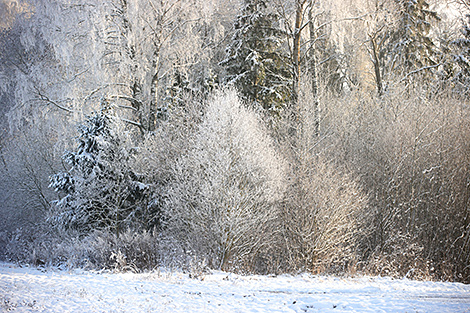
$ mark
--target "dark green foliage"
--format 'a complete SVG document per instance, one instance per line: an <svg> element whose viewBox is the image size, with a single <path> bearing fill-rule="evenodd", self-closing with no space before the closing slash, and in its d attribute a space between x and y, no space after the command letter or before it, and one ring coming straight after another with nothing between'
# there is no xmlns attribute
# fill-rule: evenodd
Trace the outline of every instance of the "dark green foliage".
<svg viewBox="0 0 470 313"><path fill-rule="evenodd" d="M429 4L424 0L395 0L396 4L398 8L397 13L398 17L395 26L385 35L388 37L387 44L382 52L386 65L391 72L396 72L402 75L405 75L414 70L418 70L425 67L436 65L434 58L435 54L435 46L430 36L430 31L432 26L431 22L440 20L436 12L429 10Z"/></svg>
<svg viewBox="0 0 470 313"><path fill-rule="evenodd" d="M231 43L226 50L226 59L220 63L226 68L227 73L226 82L234 84L245 100L259 104L266 110L273 112L278 112L290 98L291 72L288 66L288 57L282 49L282 42L283 32L278 26L278 15L268 10L267 1L261 0L245 0L244 6L235 23L235 31Z"/></svg>
<svg viewBox="0 0 470 313"><path fill-rule="evenodd" d="M51 179L51 186L57 191L64 195L57 203L50 220L58 225L86 232L95 229L104 229L109 228L117 232L134 223L146 208L146 204L148 193L148 186L142 183L142 178L131 170L130 165L132 154L112 128L112 123L109 117L101 112L91 116L79 127L78 146L76 150L68 152L64 155L64 160L72 167L68 171L55 174Z"/></svg>
<svg viewBox="0 0 470 313"><path fill-rule="evenodd" d="M468 96L470 93L470 15L467 15L467 22L464 22L461 31L463 37L460 38L452 42L452 43L456 50L453 55L453 64L457 64L457 68L454 74L453 81L458 92L462 93L464 95Z"/></svg>

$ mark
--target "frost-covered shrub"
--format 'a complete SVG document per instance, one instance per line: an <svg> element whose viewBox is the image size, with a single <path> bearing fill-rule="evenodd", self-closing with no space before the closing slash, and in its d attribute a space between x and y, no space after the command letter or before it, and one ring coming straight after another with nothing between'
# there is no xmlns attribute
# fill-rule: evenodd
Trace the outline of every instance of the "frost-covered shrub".
<svg viewBox="0 0 470 313"><path fill-rule="evenodd" d="M168 209L166 213L168 230L187 246L194 254L206 257L211 267L229 269L244 263L250 263L258 251L270 241L272 221L279 216L276 204L284 195L285 165L283 159L275 150L268 135L255 114L243 106L235 92L230 90L217 93L209 102L204 118L196 133L191 139L189 152L180 158L173 168L174 180L168 191Z"/></svg>
<svg viewBox="0 0 470 313"><path fill-rule="evenodd" d="M38 222L34 227L30 225L27 227L18 228L8 236L5 252L5 259L11 262L16 262L22 264L28 264L36 266L80 267L90 267L89 258L91 251L91 246L80 241L76 232L57 232L48 230L48 224L44 222Z"/></svg>
<svg viewBox="0 0 470 313"><path fill-rule="evenodd" d="M166 242L157 231L135 231L128 229L118 234L107 231L93 231L85 236L81 233L74 231L58 232L54 231L46 232L35 232L30 229L18 229L6 238L5 252L4 259L11 262L25 263L37 266L56 266L60 268L72 268L107 269L117 271L129 271L138 272L155 269L161 265L163 260L169 263L169 257L177 258L175 254L168 248L172 246ZM170 255L163 258L163 253ZM166 248L163 252L162 247Z"/></svg>
<svg viewBox="0 0 470 313"><path fill-rule="evenodd" d="M162 240L158 232L145 230L137 232L129 229L118 234L100 231L93 232L83 241L91 247L90 262L94 267L110 269L117 271L128 271L139 272L145 270L151 270L160 266L163 252L160 249L160 243Z"/></svg>
<svg viewBox="0 0 470 313"><path fill-rule="evenodd" d="M57 133L45 125L39 123L22 127L22 131L3 137L0 146L0 175L2 179L0 183L0 214L3 218L0 222L0 229L11 231L26 224L36 223L44 218L46 212L50 207L50 202L54 196L54 192L48 188L48 177L59 168L55 153L55 147L57 143Z"/></svg>
<svg viewBox="0 0 470 313"><path fill-rule="evenodd" d="M187 93L179 94L180 101L184 101L184 105L171 107L167 119L160 121L160 126L158 130L154 132L146 134L140 143L138 149L139 153L135 155L135 160L133 163L133 167L138 174L145 176L146 183L150 186L149 194L148 218L148 231L155 227L161 229L162 225L163 212L166 205L167 195L167 189L173 180L172 169L177 159L184 155L191 147L188 139L193 135L201 121L202 114L202 101L199 97Z"/></svg>
<svg viewBox="0 0 470 313"><path fill-rule="evenodd" d="M355 179L319 157L312 157L303 161L304 165L298 171L296 182L290 189L287 195L283 219L285 235L287 242L286 247L288 251L291 269L298 269L318 272L330 270L337 271L344 271L346 266L357 257L355 253L358 241L361 235L363 220L367 218L366 210L367 204L367 196Z"/></svg>
<svg viewBox="0 0 470 313"><path fill-rule="evenodd" d="M366 230L370 230L361 244L361 261L366 271L381 273L381 268L388 270L388 275L400 276L413 273L414 277L428 276L438 279L469 281L470 237L468 206L469 197L470 147L469 107L462 100L444 93L431 96L422 89L405 94L401 91L389 91L386 98L365 100L358 95L341 99L330 106L328 119L323 126L330 129L329 138L324 140L325 154L329 160L335 160L350 169L359 180L361 186L369 196L369 208L367 212L372 218Z"/></svg>
<svg viewBox="0 0 470 313"><path fill-rule="evenodd" d="M414 239L409 234L405 235L398 231L388 238L383 249L375 251L370 257L368 265L365 269L367 273L374 275L397 277L406 277L412 279L431 279L433 270L431 263L423 254L424 248Z"/></svg>

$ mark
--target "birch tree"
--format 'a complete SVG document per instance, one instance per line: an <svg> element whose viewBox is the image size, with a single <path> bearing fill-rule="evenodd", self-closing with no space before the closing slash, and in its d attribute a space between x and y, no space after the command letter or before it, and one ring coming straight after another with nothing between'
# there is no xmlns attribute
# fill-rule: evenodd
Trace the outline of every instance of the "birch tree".
<svg viewBox="0 0 470 313"><path fill-rule="evenodd" d="M137 126L143 133L156 130L159 111L165 106L161 92L175 65L184 68L196 62L195 55L188 49L182 49L187 38L192 38L193 52L199 52L202 48L197 29L193 27L196 21L204 20L204 16L198 15L200 3L181 0L168 1L142 0L137 1L117 0L104 1L86 0L72 2L65 0L35 1L30 4L34 13L30 19L24 20L24 26L20 36L27 49L42 39L50 49L53 61L46 66L37 65L35 70L17 77L21 87L17 94L19 102L34 105L48 105L77 120L82 120L83 116L99 108L102 100L112 103L114 108L120 112L120 117L129 124ZM24 109L17 111L18 119L30 106L20 106Z"/></svg>

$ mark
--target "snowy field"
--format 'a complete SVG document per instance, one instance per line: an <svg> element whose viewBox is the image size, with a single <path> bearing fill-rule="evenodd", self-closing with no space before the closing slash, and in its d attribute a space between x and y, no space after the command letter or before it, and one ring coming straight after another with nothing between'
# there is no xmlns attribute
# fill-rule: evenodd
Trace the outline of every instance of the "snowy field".
<svg viewBox="0 0 470 313"><path fill-rule="evenodd" d="M62 271L51 269L20 268L11 264L0 263L0 311L5 312L198 312L393 312L470 312L470 286L457 283L425 282L364 277L347 279L331 277L322 277L306 275L294 276L285 275L276 277L260 276L242 276L220 272L207 275L199 279L192 279L180 272L137 274L117 274L80 271Z"/></svg>

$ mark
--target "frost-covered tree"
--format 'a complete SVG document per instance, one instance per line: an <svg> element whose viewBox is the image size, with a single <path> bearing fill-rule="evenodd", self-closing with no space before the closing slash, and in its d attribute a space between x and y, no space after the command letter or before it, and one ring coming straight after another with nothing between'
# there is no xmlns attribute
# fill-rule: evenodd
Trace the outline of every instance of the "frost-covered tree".
<svg viewBox="0 0 470 313"><path fill-rule="evenodd" d="M114 103L114 108L119 111L119 118L139 128L143 133L156 130L159 111L166 106L163 93L176 66L181 71L189 71L208 67L203 65L210 57L206 47L202 42L201 27L197 23L203 24L208 18L201 9L201 1L174 0L170 1L157 1L139 0L135 1L119 0L104 1L90 0L70 1L66 0L36 1L28 1L31 8L28 17L22 19L17 38L26 51L31 51L42 42L49 49L48 54L42 53L35 54L38 58L47 56L50 62L44 61L30 65L31 69L25 73L15 69L14 81L18 82L16 90L16 99L21 105L12 113L12 120L17 126L23 117L35 109L40 110L47 106L77 120L99 108L95 106L102 97ZM191 42L192 49L187 49L187 42Z"/></svg>
<svg viewBox="0 0 470 313"><path fill-rule="evenodd" d="M101 20L103 38L108 52L104 55L112 71L125 74L120 82L127 85L126 89L114 97L121 102L121 107L136 111L137 118L136 123L143 131L155 131L157 124L157 118L162 109L161 96L162 83L171 71L171 67L179 60L183 62L189 61L183 53L189 50L179 50L182 39L190 29L188 20L195 17L189 13L198 12L188 10L190 3L184 0L160 1L134 1L121 0L113 2L106 19Z"/></svg>
<svg viewBox="0 0 470 313"><path fill-rule="evenodd" d="M129 144L130 138L124 138L122 133L117 132L116 126L106 114L99 112L89 117L79 128L78 144L76 150L67 152L64 156L64 160L70 165L70 170L63 172L59 172L51 177L51 186L63 196L56 202L49 219L53 224L85 232L95 229L107 229L118 232L136 223L145 221L142 217L147 208L147 196L149 187L142 182L142 178L132 170L131 164L133 157L133 152Z"/></svg>
<svg viewBox="0 0 470 313"><path fill-rule="evenodd" d="M258 251L265 245L269 244L272 238L272 221L278 216L276 202L282 198L284 187L285 165L282 158L275 150L270 139L258 118L253 112L243 106L234 91L217 93L210 102L203 120L191 141L191 147L187 154L181 157L174 167L174 180L169 190L169 207L166 215L169 229L197 255L206 258L212 267L227 269L239 265L250 266Z"/></svg>
<svg viewBox="0 0 470 313"><path fill-rule="evenodd" d="M432 29L434 24L441 19L436 12L431 9L427 1L423 0L374 0L367 14L364 31L367 35L364 46L367 50L372 67L371 72L378 95L382 96L386 92L392 81L405 81L410 82L409 78L418 75L421 79L434 70L439 66L438 55L438 49L434 42Z"/></svg>
<svg viewBox="0 0 470 313"><path fill-rule="evenodd" d="M63 99L57 100L62 90L56 87L60 84L62 73L57 67L57 61L56 54L53 48L48 42L47 37L42 33L35 17L30 8L27 12L17 15L10 27L1 31L0 60L0 77L2 98L6 99L4 108L8 106L5 117L8 117L9 126L12 131L23 127L27 124L33 123L37 120L50 121L56 118L55 112L58 110L64 112L70 112L69 102Z"/></svg>
<svg viewBox="0 0 470 313"><path fill-rule="evenodd" d="M212 76L211 60L213 56L212 49L224 36L222 27L212 20L217 2L182 0L160 1L138 0L134 1L122 0L113 0L104 6L104 17L97 16L98 43L105 46L102 56L102 61L106 66L106 72L111 79L111 84L104 81L93 96L98 97L103 93L114 100L123 113L130 117L127 121L136 125L144 132L157 130L159 117L167 117L168 108L181 96L173 94L182 90L205 93L210 87ZM184 77L182 82L177 81ZM183 80L186 86L182 86Z"/></svg>
<svg viewBox="0 0 470 313"><path fill-rule="evenodd" d="M284 34L279 25L279 16L268 8L268 1L262 0L245 0L241 12L237 17L234 27L235 31L230 44L226 50L226 59L220 63L226 68L227 73L226 82L234 84L244 99L257 103L265 109L274 113L279 111L290 98L290 85L291 77L287 54L282 50L282 45Z"/></svg>
<svg viewBox="0 0 470 313"><path fill-rule="evenodd" d="M30 229L33 225L39 228L51 206L51 202L55 196L54 192L48 188L49 182L48 178L60 168L60 163L55 156L55 150L57 146L57 134L44 124L30 124L22 127L21 131L16 132L14 136L4 133L0 142L0 173L2 177L0 197L0 214L3 218L0 229L12 231L16 228Z"/></svg>

